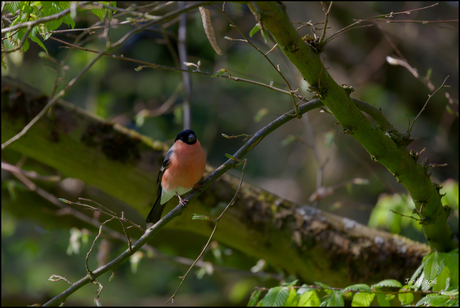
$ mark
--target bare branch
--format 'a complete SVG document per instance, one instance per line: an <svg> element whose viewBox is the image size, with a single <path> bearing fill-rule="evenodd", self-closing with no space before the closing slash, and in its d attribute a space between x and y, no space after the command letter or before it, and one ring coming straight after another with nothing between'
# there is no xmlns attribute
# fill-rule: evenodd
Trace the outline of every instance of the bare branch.
<svg viewBox="0 0 460 308"><path fill-rule="evenodd" d="M428 98L424 105L418 114L412 122L407 132L407 133L411 132L412 129L415 122L421 114L425 109L428 103L432 96L433 96L442 88L443 88L445 83L449 77L449 74L444 80L442 84L430 95L429 93Z"/></svg>

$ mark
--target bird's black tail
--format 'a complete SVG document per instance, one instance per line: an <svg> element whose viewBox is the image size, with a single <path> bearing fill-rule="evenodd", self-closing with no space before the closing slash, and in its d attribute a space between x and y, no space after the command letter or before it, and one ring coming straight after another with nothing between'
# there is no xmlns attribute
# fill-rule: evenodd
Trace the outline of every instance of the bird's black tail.
<svg viewBox="0 0 460 308"><path fill-rule="evenodd" d="M160 220L162 215L162 213L165 207L167 202L166 202L163 204L161 204L161 194L158 194L158 196L153 207L152 208L146 219L146 220L147 223L151 222L154 224Z"/></svg>

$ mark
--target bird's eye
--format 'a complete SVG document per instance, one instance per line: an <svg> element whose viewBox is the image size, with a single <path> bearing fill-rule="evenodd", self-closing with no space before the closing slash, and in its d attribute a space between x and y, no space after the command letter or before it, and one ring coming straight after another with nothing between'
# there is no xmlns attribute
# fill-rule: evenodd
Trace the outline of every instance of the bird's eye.
<svg viewBox="0 0 460 308"><path fill-rule="evenodd" d="M196 142L196 136L194 134L190 134L188 137L187 143L190 144L192 144Z"/></svg>

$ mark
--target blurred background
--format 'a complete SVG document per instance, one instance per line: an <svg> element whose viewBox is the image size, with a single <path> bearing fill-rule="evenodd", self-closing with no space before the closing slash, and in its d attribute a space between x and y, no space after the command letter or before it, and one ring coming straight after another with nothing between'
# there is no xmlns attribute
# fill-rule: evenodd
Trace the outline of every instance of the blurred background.
<svg viewBox="0 0 460 308"><path fill-rule="evenodd" d="M351 86L356 90L350 95L379 108L398 131L404 133L422 108L430 94L449 76L446 84L452 85L433 96L413 127L412 137L419 139L407 148L418 152L426 148L419 161L427 158L432 163L447 163L446 167L431 169L433 181L439 184L448 181L450 204L457 209L450 219L454 232L458 237L458 21L445 23L439 21L458 20L458 2L443 2L431 8L394 16L390 23L379 21L363 22L356 26L371 25L347 31L328 43L323 54L325 66L337 83ZM316 190L319 165L323 168L322 185L334 188L333 193L317 202L319 208L367 225L376 205L386 210L370 220L373 226L399 233L421 242L426 241L416 224L404 222L393 215L380 219L395 203L406 211L411 201L393 194L406 194L405 190L384 167L372 161L368 153L351 136L341 134L341 128L330 114L314 110L300 120L293 120L264 139L247 157L246 181L299 204L311 204L309 198ZM65 100L101 117L135 130L153 139L171 143L182 128L183 103L182 78L180 71L145 68L137 71L138 64L104 56L65 94ZM84 259L96 232L42 224L26 213L18 214L2 210L2 305L23 305L44 302L67 288L66 282L47 282L51 274L63 275L72 282L85 276ZM226 160L225 153L234 154L243 143L242 139L224 139L221 134L252 134L294 107L290 96L253 84L205 75L190 74L192 90L192 125L207 155L208 164L216 168ZM152 244L166 255L142 259L137 265L126 262L116 270L115 278L108 283L108 275L101 276L104 287L100 300L104 305L161 305L172 295L187 267L174 261L171 255L195 259L207 239L197 235L191 236L169 230ZM278 284L280 279L291 280L296 277L284 277L268 265L215 242L203 258L218 267L193 269L174 301L174 305L246 305L250 294L256 286L271 287ZM268 61L249 44L224 38L242 39L238 32L216 8L208 5L217 41L223 55L217 56L206 37L198 8L187 13L187 62L200 63L200 71L213 74L224 67L233 77L245 78L287 90L286 84ZM154 26L133 35L120 47L109 53L170 67L180 67L177 55L178 17L159 26ZM56 70L52 63L40 57L41 47L31 41L27 53L14 52L5 56L6 68L2 68L2 75L17 78L50 95L54 84ZM432 2L339 2L332 5L326 38L360 19L429 6ZM59 61L66 56L65 80L70 80L95 57L94 53L63 48L63 44L50 39L43 42L50 55ZM115 202L96 189L74 179L63 179L57 183L37 182L39 186L54 194L77 197L83 195L107 202ZM321 3L286 2L286 11L296 28L309 21L320 29L325 19ZM277 48L268 55L300 95L312 96L297 70ZM225 11L246 37L257 22L245 4L226 3ZM39 199L34 193L26 191L12 175L2 170L2 205L15 197L12 191ZM55 170L5 149L1 159L12 164L25 159L23 169L36 171L44 176L58 174ZM66 303L73 305L92 305L96 287L89 285L75 293ZM105 49L105 40L98 37L102 29L84 39L83 47L99 51ZM86 28L101 20L87 11L78 13L75 28ZM110 28L110 38L115 42L134 27L129 23ZM259 31L250 40L265 53L274 45L273 41L265 43ZM419 74L418 78L405 66L388 64L387 56L403 60ZM110 243L110 260L125 249L125 243ZM52 36L71 43L78 32L59 32ZM142 12L156 7L149 2L135 2ZM161 15L179 8L175 3L154 13ZM130 15L115 13L112 21L124 22ZM313 35L311 26L299 29L299 35ZM367 180L365 185L350 185L357 178ZM117 7L125 8L133 2L117 2ZM230 170L231 175L240 176L239 170ZM436 23L408 22L430 20ZM314 138L308 131L311 125ZM315 147L320 159L315 157Z"/></svg>

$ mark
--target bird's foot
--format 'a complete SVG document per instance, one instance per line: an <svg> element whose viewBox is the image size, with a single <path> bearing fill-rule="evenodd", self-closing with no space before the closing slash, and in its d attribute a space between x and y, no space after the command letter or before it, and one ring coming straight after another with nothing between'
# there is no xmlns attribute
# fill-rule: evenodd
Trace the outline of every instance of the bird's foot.
<svg viewBox="0 0 460 308"><path fill-rule="evenodd" d="M186 200L180 197L180 196L177 192L176 195L179 199L179 203L183 206L187 208L187 204L188 200Z"/></svg>

